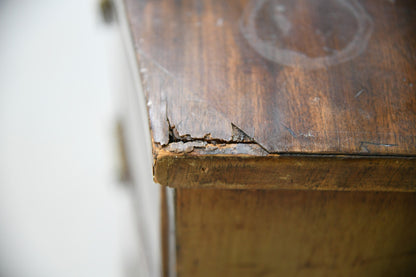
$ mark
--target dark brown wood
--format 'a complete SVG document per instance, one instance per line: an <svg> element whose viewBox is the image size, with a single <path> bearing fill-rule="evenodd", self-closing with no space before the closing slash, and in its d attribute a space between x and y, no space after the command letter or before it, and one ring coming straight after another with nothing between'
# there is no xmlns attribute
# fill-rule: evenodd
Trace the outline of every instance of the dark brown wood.
<svg viewBox="0 0 416 277"><path fill-rule="evenodd" d="M233 142L233 125L270 153L282 153L386 155L416 155L416 6L414 1L344 0L260 0L256 1L240 0L191 0L175 1L125 0L127 15L146 94L154 143L158 145L166 145L174 140L191 141L196 139Z"/></svg>
<svg viewBox="0 0 416 277"><path fill-rule="evenodd" d="M242 190L177 189L176 204L177 277L204 276L265 276L394 276L416 276L416 193L339 192L295 191L276 190L272 191Z"/></svg>

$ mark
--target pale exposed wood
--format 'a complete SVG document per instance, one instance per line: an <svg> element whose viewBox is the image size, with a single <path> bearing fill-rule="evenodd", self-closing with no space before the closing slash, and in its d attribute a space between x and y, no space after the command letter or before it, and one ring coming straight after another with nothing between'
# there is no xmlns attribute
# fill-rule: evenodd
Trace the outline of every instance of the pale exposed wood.
<svg viewBox="0 0 416 277"><path fill-rule="evenodd" d="M416 272L416 193L335 192L301 191L278 191L187 189L177 189L176 203L177 241L177 277L226 276L230 277L279 276L347 276L415 276Z"/></svg>

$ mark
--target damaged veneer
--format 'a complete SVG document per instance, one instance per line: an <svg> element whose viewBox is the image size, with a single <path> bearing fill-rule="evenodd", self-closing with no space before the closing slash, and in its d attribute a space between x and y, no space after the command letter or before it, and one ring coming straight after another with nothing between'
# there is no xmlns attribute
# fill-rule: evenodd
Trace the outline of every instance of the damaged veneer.
<svg viewBox="0 0 416 277"><path fill-rule="evenodd" d="M412 192L416 191L416 157L341 155L326 155L284 154L270 153L238 127L231 123L232 134L229 140L215 139L209 133L200 138L196 138L189 135L180 135L174 126L168 120L169 132L169 141L167 145L153 143L154 157L154 181L160 184L176 188L215 188L238 189L283 189L316 190L369 191L391 191ZM396 173L385 179L387 172Z"/></svg>

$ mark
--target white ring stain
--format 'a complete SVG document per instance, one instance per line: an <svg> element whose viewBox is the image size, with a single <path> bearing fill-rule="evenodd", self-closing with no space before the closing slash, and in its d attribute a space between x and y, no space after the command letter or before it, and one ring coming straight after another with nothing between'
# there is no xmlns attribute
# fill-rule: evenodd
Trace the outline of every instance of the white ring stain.
<svg viewBox="0 0 416 277"><path fill-rule="evenodd" d="M279 48L271 42L261 39L258 34L256 28L256 19L260 11L269 0L252 0L246 7L240 22L240 30L252 48L259 54L268 60L284 65L296 67L301 67L307 69L315 69L330 66L348 61L360 55L366 48L372 33L373 23L371 18L357 0L331 0L337 3L347 11L355 18L357 25L357 29L353 38L343 49L330 51L330 55L319 57L310 57L304 53L284 48ZM288 36L293 27L291 23L284 14L287 8L282 3L275 6L273 19L276 25L284 36Z"/></svg>

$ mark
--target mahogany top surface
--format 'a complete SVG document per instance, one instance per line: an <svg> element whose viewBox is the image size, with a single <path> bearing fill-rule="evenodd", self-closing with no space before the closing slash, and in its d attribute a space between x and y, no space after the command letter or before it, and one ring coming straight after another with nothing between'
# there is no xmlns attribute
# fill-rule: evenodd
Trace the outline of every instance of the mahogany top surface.
<svg viewBox="0 0 416 277"><path fill-rule="evenodd" d="M246 143L257 144L268 153L283 153L414 156L416 152L416 1L348 0L226 0L125 0L127 17L137 57L148 108L154 144L166 145L171 142L204 141L219 143Z"/></svg>

